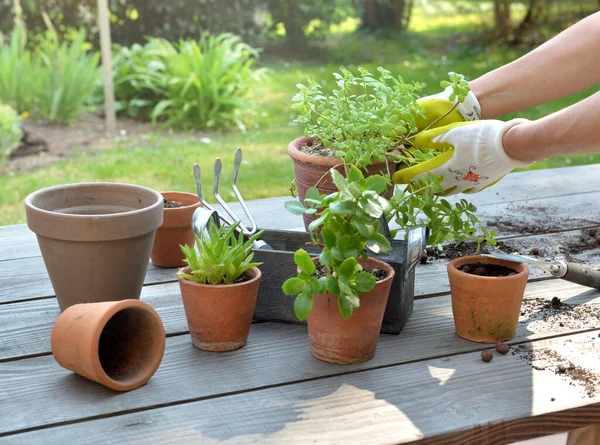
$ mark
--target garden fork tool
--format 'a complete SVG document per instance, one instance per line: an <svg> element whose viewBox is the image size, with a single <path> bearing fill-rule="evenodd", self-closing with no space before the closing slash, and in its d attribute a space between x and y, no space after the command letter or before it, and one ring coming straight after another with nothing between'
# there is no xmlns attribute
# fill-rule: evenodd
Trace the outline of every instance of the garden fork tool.
<svg viewBox="0 0 600 445"><path fill-rule="evenodd" d="M234 171L232 181L232 187L235 195L243 211L250 222L251 228L248 229L219 195L219 186L222 164L220 158L216 158L214 165L214 179L213 194L227 215L228 217L220 215L217 210L204 200L202 191L200 166L196 163L194 166L194 174L197 190L197 194L202 206L196 209L192 218L192 226L194 233L200 237L207 236L206 228L211 218L218 228L222 222L227 225L232 225L239 222L239 229L244 235L250 236L257 232L257 225L244 200L237 186L237 180L238 174L242 161L242 152L239 147L236 151L234 161Z"/></svg>
<svg viewBox="0 0 600 445"><path fill-rule="evenodd" d="M600 289L600 271L587 266L571 262L560 260L554 260L548 261L531 258L519 255L499 254L484 254L484 256L490 257L513 262L519 262L531 264L534 267L540 268L549 271L551 275L585 286L593 288Z"/></svg>

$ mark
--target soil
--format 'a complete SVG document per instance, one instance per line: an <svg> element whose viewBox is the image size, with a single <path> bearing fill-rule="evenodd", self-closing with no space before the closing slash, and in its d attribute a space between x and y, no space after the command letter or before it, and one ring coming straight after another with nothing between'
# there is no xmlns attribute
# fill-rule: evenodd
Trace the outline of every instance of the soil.
<svg viewBox="0 0 600 445"><path fill-rule="evenodd" d="M473 255L477 255L477 244L473 242L467 242L465 243L455 244L444 246L443 251L431 247L427 247L426 252L427 256L432 259L439 259L452 260L460 257ZM486 254L499 251L511 254L517 252L518 254L518 249L515 249L501 241L498 241L496 246L491 247L484 244L480 247L479 254ZM425 264L422 257L421 263Z"/></svg>
<svg viewBox="0 0 600 445"><path fill-rule="evenodd" d="M488 263L477 262L463 265L458 269L463 272L474 275L490 277L504 277L518 274L514 269L505 266Z"/></svg>
<svg viewBox="0 0 600 445"><path fill-rule="evenodd" d="M23 123L23 135L20 145L9 153L4 163L0 168L0 175L6 174L13 175L17 173L30 172L56 162L71 158L76 154L81 152L93 155L118 146L139 146L143 142L146 146L150 137L179 138L193 137L197 139L206 134L201 132L172 134L157 132L150 122L143 122L122 116L118 117L117 125L118 135L108 136L105 131L105 121L103 116L91 113L87 113L68 125L51 124L43 120L26 119Z"/></svg>
<svg viewBox="0 0 600 445"><path fill-rule="evenodd" d="M554 225L540 226L521 223L517 221L511 220L498 219L497 221L488 223L490 226L498 228L498 229L510 232L514 232L524 234L533 234L552 233L556 233L560 231L560 228Z"/></svg>
<svg viewBox="0 0 600 445"><path fill-rule="evenodd" d="M541 298L530 298L524 299L521 308L521 317L525 317L528 325L538 321L542 322L554 330L575 330L579 331L581 330L592 329L600 325L600 309L599 305L573 305L563 302L555 296L551 301Z"/></svg>
<svg viewBox="0 0 600 445"><path fill-rule="evenodd" d="M563 246L561 246L561 252L569 254L576 254L588 250L595 249L599 248L599 243L595 237L590 235L593 233L589 230L582 230L578 239Z"/></svg>
<svg viewBox="0 0 600 445"><path fill-rule="evenodd" d="M170 201L166 199L164 199L164 208L176 208L183 207L184 205L184 204L178 201Z"/></svg>
<svg viewBox="0 0 600 445"><path fill-rule="evenodd" d="M310 154L318 156L329 157L335 157L335 150L329 147L325 147L319 143L312 145L305 145L299 150L305 153Z"/></svg>
<svg viewBox="0 0 600 445"><path fill-rule="evenodd" d="M600 385L600 377L595 373L582 367L573 364L565 357L550 349L533 350L529 344L516 345L513 349L512 354L517 356L537 370L549 370L570 380L572 384L577 384L582 385L586 393L590 397L595 397L599 383Z"/></svg>
<svg viewBox="0 0 600 445"><path fill-rule="evenodd" d="M364 271L369 273L375 277L377 281L379 281L385 279L387 275L386 274L385 270L377 268L377 269L368 270L364 270ZM312 275L317 278L321 278L326 276L325 272L325 268L321 265L317 263L315 273Z"/></svg>

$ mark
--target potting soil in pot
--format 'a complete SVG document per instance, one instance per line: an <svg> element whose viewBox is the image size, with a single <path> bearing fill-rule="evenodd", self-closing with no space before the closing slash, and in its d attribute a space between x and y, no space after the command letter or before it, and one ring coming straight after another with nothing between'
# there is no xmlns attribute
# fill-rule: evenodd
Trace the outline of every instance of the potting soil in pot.
<svg viewBox="0 0 600 445"><path fill-rule="evenodd" d="M462 272L468 273L474 275L492 277L502 277L515 275L518 273L513 269L505 266L488 263L482 263L478 262L464 265L459 268Z"/></svg>

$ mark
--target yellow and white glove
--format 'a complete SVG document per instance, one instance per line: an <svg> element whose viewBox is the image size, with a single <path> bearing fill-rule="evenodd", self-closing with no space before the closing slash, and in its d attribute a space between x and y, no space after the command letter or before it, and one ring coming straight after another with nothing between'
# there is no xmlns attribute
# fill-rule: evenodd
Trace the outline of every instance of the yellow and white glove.
<svg viewBox="0 0 600 445"><path fill-rule="evenodd" d="M419 131L432 128L436 128L459 122L467 122L481 119L481 107L474 93L470 90L463 102L458 104L457 108L434 124L430 125L446 113L455 106L456 100L452 102L449 98L452 92L452 87L448 87L443 91L435 95L427 96L417 100L418 105L424 110L425 118L417 117L416 124Z"/></svg>
<svg viewBox="0 0 600 445"><path fill-rule="evenodd" d="M414 145L424 152L436 149L443 153L415 166L398 170L392 177L394 183L401 184L407 184L414 180L425 179L428 173L442 177L441 186L445 195L461 193L474 193L494 184L513 169L527 167L533 164L515 160L506 154L503 144L503 136L511 127L528 121L524 119L515 119L507 122L496 120L486 120L456 123L424 131L415 136Z"/></svg>

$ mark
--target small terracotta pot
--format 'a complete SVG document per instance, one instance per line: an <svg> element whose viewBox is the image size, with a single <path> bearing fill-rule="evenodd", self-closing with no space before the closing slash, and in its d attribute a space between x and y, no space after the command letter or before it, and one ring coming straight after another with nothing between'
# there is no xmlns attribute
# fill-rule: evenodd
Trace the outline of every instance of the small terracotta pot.
<svg viewBox="0 0 600 445"><path fill-rule="evenodd" d="M245 272L249 280L240 283L225 285L210 285L197 283L178 277L187 320L193 345L201 350L220 352L229 351L241 348L246 344L250 329L261 277L261 272L257 267ZM189 267L184 269L189 271Z"/></svg>
<svg viewBox="0 0 600 445"><path fill-rule="evenodd" d="M515 334L521 309L521 305L530 270L523 263L515 263L482 256L469 256L454 259L447 266L450 284L452 300L452 308L456 331L459 336L471 341L485 343L494 343L511 339ZM458 270L463 265L477 262L500 265L514 269L518 274L504 277L489 277L473 275Z"/></svg>
<svg viewBox="0 0 600 445"><path fill-rule="evenodd" d="M38 243L61 311L74 304L139 298L149 261L156 229L163 223L163 198L159 193L145 187L135 185L114 183L81 183L49 187L30 194L25 200L28 227L37 235Z"/></svg>
<svg viewBox="0 0 600 445"><path fill-rule="evenodd" d="M360 307L353 312L349 320L345 320L340 314L337 301L338 297L329 293L313 296L314 306L307 319L309 337L312 353L316 358L327 362L341 364L349 364L365 362L374 356L389 294L394 275L394 270L389 264L371 257L366 264L361 262L366 271L378 268L385 270L387 275L385 279L378 281L373 290L359 295L360 299Z"/></svg>
<svg viewBox="0 0 600 445"><path fill-rule="evenodd" d="M163 223L156 232L153 246L151 256L152 263L159 267L180 267L185 265L184 259L185 257L180 248L180 245L184 245L192 246L195 240L191 224L192 217L195 209L201 205L198 198L195 194L183 192L161 192L162 196L169 201L176 201L181 202L185 206L177 208L164 208L163 219Z"/></svg>
<svg viewBox="0 0 600 445"><path fill-rule="evenodd" d="M129 391L144 385L154 374L160 365L165 349L165 331L160 317L151 306L138 300L129 299L116 302L110 302L79 304L70 307L60 315L52 331L51 340L52 353L59 364L79 375L96 382L116 391Z"/></svg>
<svg viewBox="0 0 600 445"><path fill-rule="evenodd" d="M314 145L314 138L300 137L289 143L287 150L289 156L293 159L297 190L300 202L304 202L307 190L318 183L317 188L321 194L328 194L337 192L337 187L333 184L329 170L334 167L345 176L344 170L342 166L337 166L343 161L336 157L329 157L312 155L301 151L301 147ZM368 167L367 172L362 172L367 176L380 174L387 175L387 168L384 162L377 161ZM308 232L308 225L315 219L314 215L303 215L305 228ZM396 171L396 163L389 162L390 175ZM393 187L390 187L385 196L389 199L393 194Z"/></svg>

